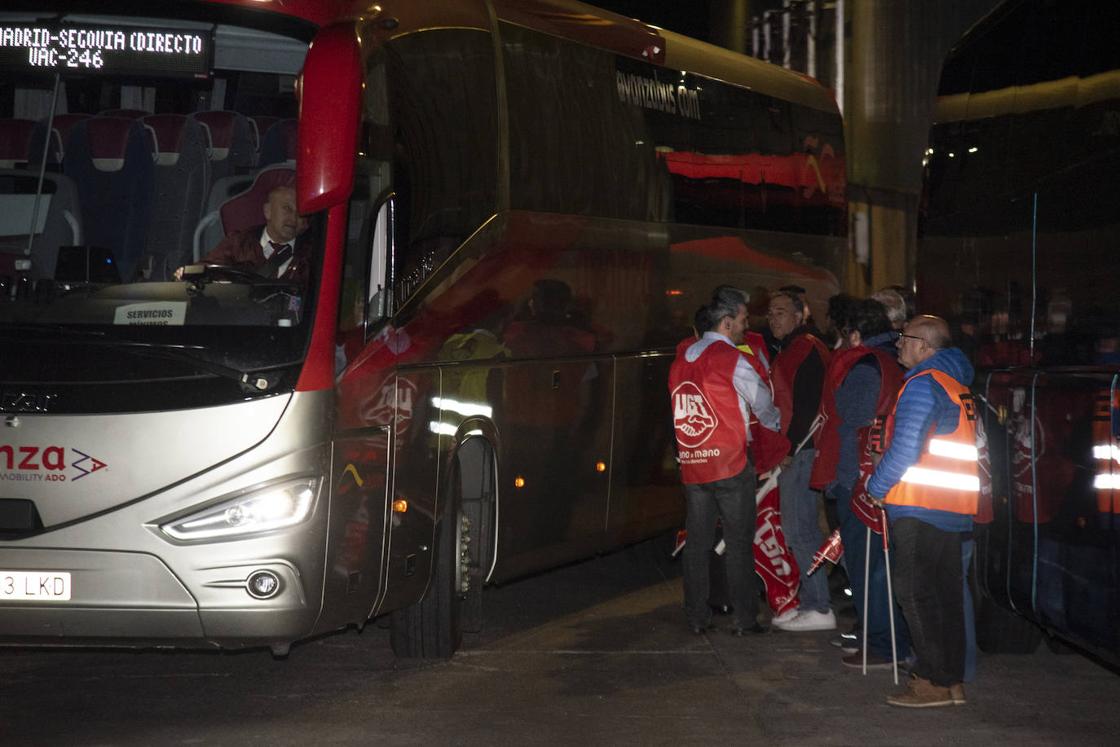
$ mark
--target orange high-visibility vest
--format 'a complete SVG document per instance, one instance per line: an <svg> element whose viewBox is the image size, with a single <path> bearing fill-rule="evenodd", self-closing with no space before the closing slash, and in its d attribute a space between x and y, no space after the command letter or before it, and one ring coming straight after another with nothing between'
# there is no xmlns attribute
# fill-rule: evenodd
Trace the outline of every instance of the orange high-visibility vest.
<svg viewBox="0 0 1120 747"><path fill-rule="evenodd" d="M888 448L892 437L897 403L910 383L922 376L931 376L946 392L961 413L956 430L947 434L937 434L935 425L926 438L925 448L917 463L908 468L898 483L888 491L885 502L893 505L910 506L970 515L977 513L980 484L979 476L974 404L969 389L947 374L929 369L907 380L900 391L886 425L886 443Z"/></svg>
<svg viewBox="0 0 1120 747"><path fill-rule="evenodd" d="M1119 404L1120 390L1114 394L1109 391L1099 392L1095 400L1092 421L1093 455L1096 466L1093 485L1097 500L1098 511L1102 513L1120 514L1120 447L1112 433L1112 410Z"/></svg>

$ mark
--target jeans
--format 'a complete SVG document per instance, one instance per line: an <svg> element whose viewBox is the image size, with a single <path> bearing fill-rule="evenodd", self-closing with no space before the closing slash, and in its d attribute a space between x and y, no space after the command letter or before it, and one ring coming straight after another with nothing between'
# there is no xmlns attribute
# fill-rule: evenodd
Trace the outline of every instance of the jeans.
<svg viewBox="0 0 1120 747"><path fill-rule="evenodd" d="M800 570L799 609L826 612L830 610L830 598L826 572L819 570L811 576L807 575L814 554L820 547L823 541L818 520L818 493L808 488L816 449L805 448L795 455L790 465L784 468L778 479L782 530Z"/></svg>
<svg viewBox="0 0 1120 747"><path fill-rule="evenodd" d="M702 627L710 625L712 612L708 604L710 590L709 563L715 540L717 516L722 522L724 540L726 544L725 563L730 603L734 611L734 626L748 628L757 624L759 589L754 570L753 541L756 520L755 479L753 468L749 464L743 472L733 477L704 484L685 484L687 509L686 524L687 540L683 553L683 574L686 616L690 625Z"/></svg>
<svg viewBox="0 0 1120 747"><path fill-rule="evenodd" d="M973 682L975 677L977 658L977 652L974 605L971 590L968 584L968 576L975 544L974 540L970 538L961 541L962 557L963 583L962 587L965 629L965 643L964 682Z"/></svg>
<svg viewBox="0 0 1120 747"><path fill-rule="evenodd" d="M963 682L966 650L963 586L961 534L954 532L945 532L915 518L907 517L893 522L891 526L892 538L894 591L909 625L913 648L918 660L910 671L917 676L929 680L936 686L944 687Z"/></svg>
<svg viewBox="0 0 1120 747"><path fill-rule="evenodd" d="M894 617L896 633L896 651L899 662L910 655L910 640L909 629L901 610L888 595L886 581L886 564L881 535L871 532L870 555L867 554L867 527L850 509L850 493L837 485L829 491L835 496L848 577L858 618L861 623L866 619L867 631L867 644L869 653L885 658L891 658L890 635L890 610L887 604L895 604ZM868 610L864 611L864 585L865 563L869 564L867 592Z"/></svg>

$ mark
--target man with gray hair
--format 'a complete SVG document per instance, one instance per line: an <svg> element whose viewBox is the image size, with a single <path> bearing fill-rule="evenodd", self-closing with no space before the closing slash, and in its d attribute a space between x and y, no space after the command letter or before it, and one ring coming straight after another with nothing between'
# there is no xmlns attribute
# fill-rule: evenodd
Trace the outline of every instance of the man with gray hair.
<svg viewBox="0 0 1120 747"><path fill-rule="evenodd" d="M889 320L895 332L901 330L909 317L906 301L899 292L891 288L884 288L872 294L871 298L884 306Z"/></svg>
<svg viewBox="0 0 1120 747"><path fill-rule="evenodd" d="M709 565L717 518L722 520L730 601L734 614L732 635L764 632L757 620L759 597L754 570L752 543L755 527L755 477L748 453L751 413L765 427L776 431L780 421L768 388L737 346L742 341L748 320L745 295L730 288L719 288L706 309L705 330L699 340L680 347L670 370L669 387L678 453L687 504L686 528L688 539L684 552L684 588L686 616L690 630L699 635L711 628Z"/></svg>

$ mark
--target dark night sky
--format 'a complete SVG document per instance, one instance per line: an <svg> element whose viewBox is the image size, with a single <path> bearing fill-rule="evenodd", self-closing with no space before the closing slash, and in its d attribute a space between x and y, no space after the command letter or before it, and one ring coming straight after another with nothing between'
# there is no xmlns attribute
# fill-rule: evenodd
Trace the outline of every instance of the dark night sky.
<svg viewBox="0 0 1120 747"><path fill-rule="evenodd" d="M590 4L667 29L704 40L708 34L708 0L583 0Z"/></svg>

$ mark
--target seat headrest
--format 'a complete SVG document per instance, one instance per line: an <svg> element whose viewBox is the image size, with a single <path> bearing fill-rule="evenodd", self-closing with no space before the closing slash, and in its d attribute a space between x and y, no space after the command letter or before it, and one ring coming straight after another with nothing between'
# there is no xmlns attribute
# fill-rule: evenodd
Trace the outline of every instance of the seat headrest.
<svg viewBox="0 0 1120 747"><path fill-rule="evenodd" d="M278 164L296 160L298 148L298 132L297 119L285 119L277 122L271 126L262 141L260 161L262 165Z"/></svg>
<svg viewBox="0 0 1120 747"><path fill-rule="evenodd" d="M263 208L270 192L278 186L295 186L296 173L293 169L285 167L264 169L256 177L248 190L231 198L221 205L219 209L222 225L227 234L259 225L264 222Z"/></svg>
<svg viewBox="0 0 1120 747"><path fill-rule="evenodd" d="M210 161L223 161L233 152L236 158L252 158L252 152L237 152L238 147L247 151L252 149L252 126L244 115L234 111L217 110L191 113L191 118L205 126L209 135Z"/></svg>
<svg viewBox="0 0 1120 747"><path fill-rule="evenodd" d="M13 118L0 119L0 168L12 168L18 164L26 163L29 159L32 135L36 124L33 120Z"/></svg>
<svg viewBox="0 0 1120 747"><path fill-rule="evenodd" d="M95 167L100 171L119 171L124 165L130 137L133 130L143 130L144 126L139 122L123 118L107 117L94 117L85 121L84 125L88 140L90 157ZM145 137L150 153L152 144L150 137Z"/></svg>
<svg viewBox="0 0 1120 747"><path fill-rule="evenodd" d="M185 115L175 114L146 115L141 121L151 130L154 137L157 156L156 162L160 165L174 165L177 161L183 145L182 141L184 129L189 119Z"/></svg>

